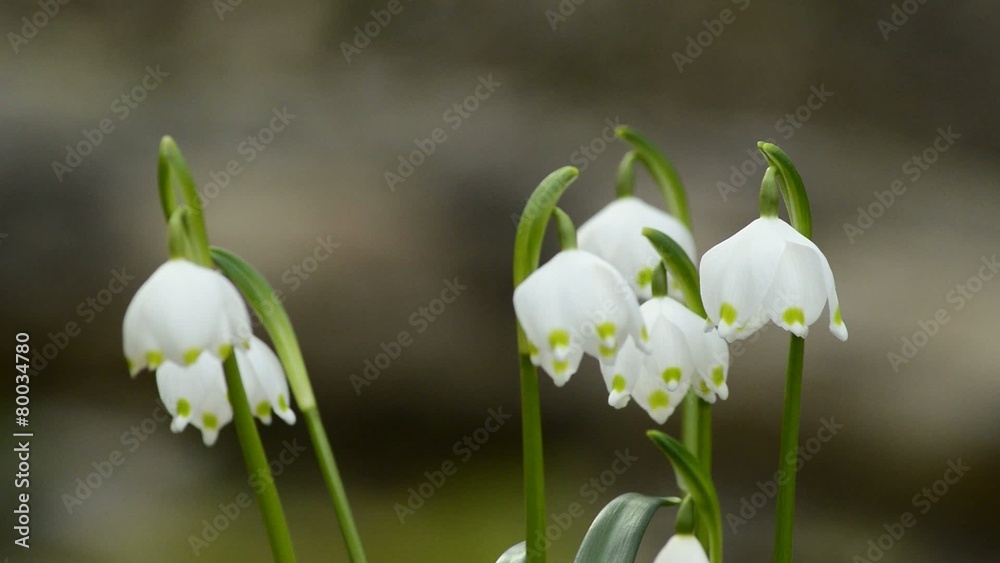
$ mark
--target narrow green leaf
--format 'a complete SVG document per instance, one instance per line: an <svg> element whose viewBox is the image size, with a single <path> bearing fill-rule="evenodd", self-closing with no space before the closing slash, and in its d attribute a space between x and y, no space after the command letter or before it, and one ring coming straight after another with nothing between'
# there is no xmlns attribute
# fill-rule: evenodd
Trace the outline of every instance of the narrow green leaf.
<svg viewBox="0 0 1000 563"><path fill-rule="evenodd" d="M596 517L586 535L574 563L633 563L649 523L656 511L665 506L679 505L681 499L673 497L652 497L636 493L626 493L609 502Z"/></svg>
<svg viewBox="0 0 1000 563"><path fill-rule="evenodd" d="M779 174L779 187L789 213L791 225L807 238L811 238L812 231L810 206L802 178L788 155L777 146L773 144L760 141L758 145L759 150L763 153L770 166L776 168Z"/></svg>
<svg viewBox="0 0 1000 563"><path fill-rule="evenodd" d="M650 241L665 263L669 272L681 287L687 307L705 319L706 315L700 292L700 284L698 271L688 255L679 244L667 235L655 229L645 227L642 234Z"/></svg>
<svg viewBox="0 0 1000 563"><path fill-rule="evenodd" d="M237 287L262 323L270 336L276 351L283 365L297 403L302 411L308 411L316 408L316 402L299 345L289 317L280 299L265 278L256 270L238 256L218 247L211 247L211 259Z"/></svg>
<svg viewBox="0 0 1000 563"><path fill-rule="evenodd" d="M526 543L522 541L521 543L516 544L504 552L497 561L496 563L524 563L526 560Z"/></svg>
<svg viewBox="0 0 1000 563"><path fill-rule="evenodd" d="M639 161L643 163L656 183L664 198L671 214L673 215L690 229L691 223L686 194L678 172L666 156L649 140L633 129L623 126L616 129L617 135L629 143L633 148Z"/></svg>
<svg viewBox="0 0 1000 563"><path fill-rule="evenodd" d="M710 562L715 563L722 563L722 519L716 490L710 478L704 472L698 461L682 443L663 433L655 430L650 430L646 434L668 458L676 471L678 478L685 482L694 500L698 518L707 521Z"/></svg>
<svg viewBox="0 0 1000 563"><path fill-rule="evenodd" d="M516 234L513 269L515 287L536 269L539 263L541 246L548 221L560 197L567 187L575 180L579 173L576 168L568 166L554 171L540 183L528 200L522 213Z"/></svg>

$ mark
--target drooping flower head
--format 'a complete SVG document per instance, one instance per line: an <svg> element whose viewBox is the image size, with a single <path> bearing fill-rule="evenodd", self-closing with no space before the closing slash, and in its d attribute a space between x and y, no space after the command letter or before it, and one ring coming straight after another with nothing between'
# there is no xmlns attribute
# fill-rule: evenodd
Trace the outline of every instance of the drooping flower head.
<svg viewBox="0 0 1000 563"><path fill-rule="evenodd" d="M689 229L680 221L671 215L635 197L630 196L620 198L609 204L583 224L578 231L578 244L580 249L600 256L619 270L641 300L652 298L652 282L654 271L660 262L660 256L642 233L643 227L651 227L666 234L678 243L693 261L696 256L694 239Z"/></svg>
<svg viewBox="0 0 1000 563"><path fill-rule="evenodd" d="M138 290L127 308L123 323L123 349L132 377L145 368L155 369L168 360L181 366L194 364L205 351L219 359L225 358L235 345L246 345L251 332L249 315L237 288L219 272L183 259L172 259L159 267Z"/></svg>
<svg viewBox="0 0 1000 563"><path fill-rule="evenodd" d="M773 216L762 216L734 235L706 252L701 261L701 293L709 318L718 328L719 334L730 341L747 338L770 321L800 337L806 337L810 326L819 318L825 305L829 307L831 333L841 340L847 340L848 332L842 319L832 271L826 258L816 245L780 218Z"/></svg>
<svg viewBox="0 0 1000 563"><path fill-rule="evenodd" d="M609 394L609 404L617 408L625 407L631 397L658 423L663 424L674 411L692 385L696 393L706 401L715 402L716 397L728 398L728 388L726 382L729 366L729 353L727 344L714 330L704 331L704 320L677 301L668 297L656 297L641 305L641 311L646 325L650 327L649 354L644 354L629 343L620 351L615 364L602 364L602 371Z"/></svg>
<svg viewBox="0 0 1000 563"><path fill-rule="evenodd" d="M709 559L704 549L699 541L695 536L688 534L682 534L678 533L672 537L654 559L653 563L709 563Z"/></svg>
<svg viewBox="0 0 1000 563"><path fill-rule="evenodd" d="M174 432L181 432L189 423L202 431L204 444L211 446L216 442L219 431L233 419L233 410L230 402L222 363L210 353L204 352L194 363L184 366L166 360L156 371L156 381L162 402L173 417L171 428ZM270 424L272 409L289 424L294 424L297 418L289 405L289 390L284 371L276 355L263 341L253 335L247 349L235 348L235 356L249 405L255 416L265 424Z"/></svg>
<svg viewBox="0 0 1000 563"><path fill-rule="evenodd" d="M573 249L560 252L525 279L514 291L513 302L516 314L529 343L532 362L547 371L558 387L564 385L577 370L585 352L606 364L613 363L622 347L630 339L645 349L646 333L635 294L621 275L614 267L593 254Z"/></svg>

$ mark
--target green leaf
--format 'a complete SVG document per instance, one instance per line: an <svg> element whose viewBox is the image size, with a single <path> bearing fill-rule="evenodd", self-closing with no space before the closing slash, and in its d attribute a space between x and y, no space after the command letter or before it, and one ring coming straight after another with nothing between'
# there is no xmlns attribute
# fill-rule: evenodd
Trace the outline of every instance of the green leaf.
<svg viewBox="0 0 1000 563"><path fill-rule="evenodd" d="M678 173L672 164L662 152L650 141L633 129L625 126L616 129L617 135L629 143L635 152L638 160L643 163L656 183L664 198L670 212L674 216L690 229L691 223L686 194Z"/></svg>
<svg viewBox="0 0 1000 563"><path fill-rule="evenodd" d="M655 229L645 227L642 234L650 241L665 263L669 272L677 283L681 286L687 307L703 318L707 317L700 293L699 273L690 258L680 245L669 236Z"/></svg>
<svg viewBox="0 0 1000 563"><path fill-rule="evenodd" d="M316 402L298 341L286 311L280 299L265 278L256 270L238 256L218 247L211 247L211 259L236 286L262 323L269 335L285 370L288 380L300 409L304 411L310 411L316 408Z"/></svg>
<svg viewBox="0 0 1000 563"><path fill-rule="evenodd" d="M568 166L559 169L547 176L538 186L529 198L522 213L516 234L513 269L515 287L519 284L538 267L541 247L548 221L560 197L565 190L577 177L579 173L576 168Z"/></svg>
<svg viewBox="0 0 1000 563"><path fill-rule="evenodd" d="M789 213L791 225L807 238L811 238L812 229L810 207L806 191L801 177L788 155L777 146L773 144L760 141L758 145L759 150L763 153L770 166L777 169L780 181L779 187Z"/></svg>
<svg viewBox="0 0 1000 563"><path fill-rule="evenodd" d="M722 519L716 490L710 478L704 472L699 462L682 443L663 433L655 430L650 430L646 434L663 452L671 462L679 478L684 480L695 503L698 518L707 521L710 562L715 563L722 563Z"/></svg>
<svg viewBox="0 0 1000 563"><path fill-rule="evenodd" d="M524 563L526 560L526 543L522 541L521 543L516 544L504 552L497 561L496 563Z"/></svg>
<svg viewBox="0 0 1000 563"><path fill-rule="evenodd" d="M673 506L680 503L681 499L673 497L652 497L636 493L626 493L609 502L596 517L586 535L574 562L579 563L633 563L648 525L656 511L665 506Z"/></svg>

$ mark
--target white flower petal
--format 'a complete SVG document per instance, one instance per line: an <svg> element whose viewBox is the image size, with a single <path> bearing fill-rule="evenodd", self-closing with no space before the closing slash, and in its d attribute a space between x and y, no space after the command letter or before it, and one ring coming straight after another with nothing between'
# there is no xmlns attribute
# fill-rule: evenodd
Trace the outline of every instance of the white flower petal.
<svg viewBox="0 0 1000 563"><path fill-rule="evenodd" d="M687 227L673 216L635 197L625 197L613 201L579 227L577 234L579 249L598 255L607 261L623 275L640 299L649 299L652 295L651 284L653 271L660 264L660 257L652 245L642 234L643 228L650 227L665 233L677 242L694 262L697 255L693 236Z"/></svg>
<svg viewBox="0 0 1000 563"><path fill-rule="evenodd" d="M618 353L614 364L601 363L601 370L609 395L609 405L619 409L624 407L630 402L632 390L640 376L646 353L639 350L634 342L630 337Z"/></svg>
<svg viewBox="0 0 1000 563"><path fill-rule="evenodd" d="M709 559L704 549L697 538L692 535L684 534L678 534L670 538L670 539L654 560L653 563L709 563Z"/></svg>
<svg viewBox="0 0 1000 563"><path fill-rule="evenodd" d="M694 369L686 339L679 329L662 316L653 325L650 335L651 354L643 358L643 368L632 394L637 403L659 424L663 424L684 398L691 383ZM659 309L659 304L654 300L642 305L646 309Z"/></svg>
<svg viewBox="0 0 1000 563"><path fill-rule="evenodd" d="M776 218L759 218L731 237L712 248L703 256L700 267L702 296L708 316L718 328L720 335L730 341L748 337L766 322L762 303L775 277L777 265L786 244L783 238L775 234L777 227L772 221L782 222Z"/></svg>
<svg viewBox="0 0 1000 563"><path fill-rule="evenodd" d="M813 249L793 243L788 243L778 264L774 281L763 303L767 317L779 326L803 338L808 335L808 327L818 319L827 301L826 287L817 253Z"/></svg>
<svg viewBox="0 0 1000 563"><path fill-rule="evenodd" d="M235 344L242 344L249 335L249 315L236 287L220 273L185 260L175 259L160 266L138 290L127 308L123 323L123 349L133 376L146 367L154 369L167 360L181 365L192 364L205 350L222 359Z"/></svg>
<svg viewBox="0 0 1000 563"><path fill-rule="evenodd" d="M536 271L515 289L513 297L515 312L529 342L532 362L546 370L558 386L564 385L577 370L585 351L605 363L613 363L618 351L630 336L634 336L642 349L642 322L635 296L619 273L597 256L578 250L568 250L559 253Z"/></svg>
<svg viewBox="0 0 1000 563"><path fill-rule="evenodd" d="M290 406L290 395L287 379L280 360L267 344L253 335L249 342L249 347L245 350L237 348L235 352L251 411L265 424L270 424L272 408L287 424L294 424L297 418Z"/></svg>
<svg viewBox="0 0 1000 563"><path fill-rule="evenodd" d="M725 400L728 396L727 380L730 360L730 355L727 342L719 336L714 327L706 332L704 328L705 320L674 299L664 298L659 300L655 299L648 303L657 302L660 307L660 313L680 330L687 342L697 378L692 381L693 388L698 395L710 403L714 403L717 396Z"/></svg>
<svg viewBox="0 0 1000 563"><path fill-rule="evenodd" d="M156 371L156 382L164 405L174 418L171 427L174 432L181 432L189 423L202 431L203 441L209 446L215 443L219 430L232 420L232 409L229 403L223 368L219 360L209 353L202 353L192 365L182 366L169 361L164 362Z"/></svg>

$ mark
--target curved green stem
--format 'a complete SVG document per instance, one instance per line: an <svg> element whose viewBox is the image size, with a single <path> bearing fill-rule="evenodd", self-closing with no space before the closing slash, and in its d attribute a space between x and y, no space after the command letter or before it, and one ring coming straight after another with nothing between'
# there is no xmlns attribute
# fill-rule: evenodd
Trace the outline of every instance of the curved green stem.
<svg viewBox="0 0 1000 563"><path fill-rule="evenodd" d="M633 196L634 187L635 167L636 154L635 151L630 151L625 154L620 162L617 172L616 181L616 198L622 198Z"/></svg>
<svg viewBox="0 0 1000 563"><path fill-rule="evenodd" d="M547 559L545 530L546 518L545 507L544 466L540 403L537 370L530 360L530 346L522 328L518 322L517 331L520 372L524 483L526 514L526 550L528 563L544 563ZM571 167L564 167L548 175L539 185L529 199L521 216L516 235L513 264L513 276L515 288L538 267L544 234L549 220L561 195L578 176L578 169Z"/></svg>
<svg viewBox="0 0 1000 563"><path fill-rule="evenodd" d="M362 563L366 561L360 537L351 511L343 484L323 425L298 341L290 320L278 296L262 275L239 257L221 248L213 247L210 252L214 262L238 288L264 326L270 337L284 368L299 408L306 418L311 441L315 449L323 476L338 518L343 537L352 561Z"/></svg>
<svg viewBox="0 0 1000 563"><path fill-rule="evenodd" d="M784 410L781 433L779 468L784 480L779 479L776 509L776 526L774 563L791 563L792 559L793 534L798 448L799 422L801 407L801 395L805 339L792 335L790 344L784 403Z"/></svg>
<svg viewBox="0 0 1000 563"><path fill-rule="evenodd" d="M361 541L347 498L346 492L324 427L318 409L314 408L308 411L303 411L308 426L311 439L316 451L325 482L330 493L334 508L341 526L343 537L352 562L357 563L366 563L366 558Z"/></svg>
<svg viewBox="0 0 1000 563"><path fill-rule="evenodd" d="M199 264L206 266L211 265L208 249L208 239L200 199L193 178L179 149L170 136L164 136L161 141L158 164L158 186L161 203L166 219L169 221L178 205L174 187L175 180L179 185L184 199L183 205L190 210L190 224L191 244L197 253Z"/></svg>
<svg viewBox="0 0 1000 563"><path fill-rule="evenodd" d="M758 142L758 146L768 162L770 167L776 168L778 173L778 186L789 213L790 224L806 237L811 239L812 227L811 216L808 198L802 179L790 158L777 146L770 143Z"/></svg>
<svg viewBox="0 0 1000 563"><path fill-rule="evenodd" d="M246 395L234 354L230 354L224 363L224 370L234 413L234 422L245 460L248 472L258 485L253 489L262 513L274 560L280 563L290 563L296 560L284 513L273 477Z"/></svg>
<svg viewBox="0 0 1000 563"><path fill-rule="evenodd" d="M624 126L616 129L617 135L626 141L632 146L637 158L649 171L665 200L670 213L690 229L691 223L686 194L677 171L663 153L650 141L633 129Z"/></svg>
<svg viewBox="0 0 1000 563"><path fill-rule="evenodd" d="M577 248L577 243L576 230L571 218L565 211L557 207L554 211L554 215L556 219L557 229L562 250L571 250Z"/></svg>

